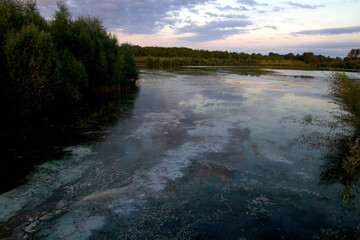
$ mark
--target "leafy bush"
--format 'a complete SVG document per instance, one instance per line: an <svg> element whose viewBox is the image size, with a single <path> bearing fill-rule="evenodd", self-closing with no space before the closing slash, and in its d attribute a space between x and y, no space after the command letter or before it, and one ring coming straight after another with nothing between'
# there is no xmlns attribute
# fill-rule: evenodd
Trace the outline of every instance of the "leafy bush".
<svg viewBox="0 0 360 240"><path fill-rule="evenodd" d="M124 76L124 79L129 79L129 80L138 78L138 70L137 66L133 57L133 50L131 45L127 44L122 44L120 48L120 56L119 56L122 60L124 64L120 65L119 63L119 66L123 66L122 67L121 71Z"/></svg>
<svg viewBox="0 0 360 240"><path fill-rule="evenodd" d="M341 178L347 187L351 186L352 182L356 181L360 169L360 79L350 77L344 73L335 73L330 80L330 94L335 103L336 103L343 112L337 115L337 116L342 123L353 128L354 131L349 138L340 139L341 144L339 150L338 159L337 157L339 167L338 171L343 173ZM344 199L350 200L346 196ZM358 207L357 209L359 214Z"/></svg>
<svg viewBox="0 0 360 240"><path fill-rule="evenodd" d="M9 36L5 45L5 52L7 59L7 67L11 81L11 93L15 109L18 110L28 112L37 112L43 109L46 104L50 103L54 96L53 94L57 79L58 62L50 34L43 31L39 31L35 25L31 24L22 27L20 31Z"/></svg>
<svg viewBox="0 0 360 240"><path fill-rule="evenodd" d="M110 92L119 91L134 86L135 81L138 77L138 70L133 57L132 46L125 44L119 46L117 39L107 32L101 21L95 17L80 17L74 21L64 2L57 1L58 9L55 13L54 18L48 22L39 14L34 0L25 1L15 0L0 0L0 65L4 66L0 70L0 106L8 116L10 112L23 116L24 114L40 112L55 103L59 106L65 107L80 101L85 96L93 93Z"/></svg>
<svg viewBox="0 0 360 240"><path fill-rule="evenodd" d="M354 128L356 132L360 132L360 79L350 77L344 73L335 73L330 80L330 94L335 103L337 103L341 110L345 111L338 116L344 123Z"/></svg>
<svg viewBox="0 0 360 240"><path fill-rule="evenodd" d="M61 81L57 90L58 101L62 102L71 103L78 102L83 96L87 90L88 79L87 74L83 65L81 61L79 61L74 57L72 53L66 50L61 53L59 58L61 63L60 66L60 71Z"/></svg>

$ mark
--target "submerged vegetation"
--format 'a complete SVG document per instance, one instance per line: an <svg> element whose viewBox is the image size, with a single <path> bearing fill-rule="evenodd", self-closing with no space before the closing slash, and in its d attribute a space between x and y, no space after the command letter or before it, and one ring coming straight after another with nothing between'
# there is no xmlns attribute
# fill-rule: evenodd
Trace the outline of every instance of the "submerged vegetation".
<svg viewBox="0 0 360 240"><path fill-rule="evenodd" d="M1 84L0 88L1 106L7 116L20 116L47 111L52 108L67 107L84 99L84 97L105 92L126 91L134 87L138 74L136 64L133 58L132 46L125 44L119 45L116 37L108 33L98 18L94 17L80 17L74 20L63 2L58 2L58 9L52 19L48 21L41 17L34 1L6 0L0 0L0 61L1 67L0 74Z"/></svg>
<svg viewBox="0 0 360 240"><path fill-rule="evenodd" d="M311 52L305 52L301 55L299 54L295 55L291 53L283 55L271 52L267 55L263 55L259 53L250 54L242 52L241 53L224 51L216 51L200 50L181 47L180 48L174 47L167 48L165 47L146 47L134 46L134 54L138 62L149 68L170 68L178 66L263 66L290 67L295 67L307 69L360 69L360 56L357 52L357 49L352 49L347 57L343 59L337 58L326 57L322 55L316 55Z"/></svg>

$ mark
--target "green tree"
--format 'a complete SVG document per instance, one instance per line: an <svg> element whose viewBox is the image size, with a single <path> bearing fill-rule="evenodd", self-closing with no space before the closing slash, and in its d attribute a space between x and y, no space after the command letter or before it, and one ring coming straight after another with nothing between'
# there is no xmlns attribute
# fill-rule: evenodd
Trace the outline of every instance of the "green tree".
<svg viewBox="0 0 360 240"><path fill-rule="evenodd" d="M87 91L88 79L87 74L84 67L82 63L76 59L70 51L65 50L59 55L60 63L60 82L57 89L56 88L57 101L63 104L65 100L65 102L69 104L74 103L79 101Z"/></svg>
<svg viewBox="0 0 360 240"><path fill-rule="evenodd" d="M72 34L74 43L71 49L71 51L77 59L83 63L85 68L88 75L88 79L89 91L96 92L99 87L105 86L107 81L110 73L106 70L109 63L107 61L107 56L104 47L104 41L109 38L107 33L101 22L98 18L80 17L73 23L72 30Z"/></svg>
<svg viewBox="0 0 360 240"><path fill-rule="evenodd" d="M312 55L311 55L308 60L309 64L316 67L319 63L319 61L317 57L318 56Z"/></svg>
<svg viewBox="0 0 360 240"><path fill-rule="evenodd" d="M20 30L23 26L31 23L39 27L40 29L45 30L48 28L47 23L44 18L41 17L36 7L36 1L27 1L25 2L17 0L0 0L0 66L2 66L0 69L0 106L3 110L8 111L11 104L7 104L10 102L11 94L10 90L11 88L11 82L8 70L6 67L7 63L5 52L5 44L7 37L15 32Z"/></svg>
<svg viewBox="0 0 360 240"><path fill-rule="evenodd" d="M12 31L19 31L23 25L32 24L37 26L43 30L47 29L47 24L45 20L41 17L36 7L36 1L32 0L24 2L19 0L0 0L0 47L4 44L6 40L7 34Z"/></svg>
<svg viewBox="0 0 360 240"><path fill-rule="evenodd" d="M312 66L317 66L319 64L319 60L318 59L314 54L315 53L309 52L304 52L303 55L303 61L307 64L314 65Z"/></svg>
<svg viewBox="0 0 360 240"><path fill-rule="evenodd" d="M138 69L135 61L133 57L133 50L131 45L127 44L122 44L120 48L120 55L122 56L124 63L122 69L122 73L123 73L125 78L130 80L134 80L138 79Z"/></svg>
<svg viewBox="0 0 360 240"><path fill-rule="evenodd" d="M5 52L7 59L7 67L11 81L11 93L13 100L15 110L25 112L37 112L45 108L54 97L53 95L58 77L58 63L56 54L50 34L39 30L35 25L31 24L23 27L19 32L11 34L6 41Z"/></svg>
<svg viewBox="0 0 360 240"><path fill-rule="evenodd" d="M58 10L55 13L54 19L50 22L51 32L52 37L57 48L57 49L62 50L66 48L68 48L72 41L72 35L71 31L72 17L68 9L63 1L58 0L57 3Z"/></svg>
<svg viewBox="0 0 360 240"><path fill-rule="evenodd" d="M356 59L360 58L360 49L358 48L356 49L351 49L347 56L347 58L352 59Z"/></svg>

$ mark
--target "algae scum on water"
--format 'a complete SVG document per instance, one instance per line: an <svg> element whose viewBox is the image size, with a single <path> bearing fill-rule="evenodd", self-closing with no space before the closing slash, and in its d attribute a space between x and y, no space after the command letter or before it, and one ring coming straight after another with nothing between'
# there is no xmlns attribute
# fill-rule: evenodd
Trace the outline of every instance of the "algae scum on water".
<svg viewBox="0 0 360 240"><path fill-rule="evenodd" d="M336 107L327 96L328 82L328 73L314 71L268 70L237 68L182 68L171 72L146 70L141 73L140 90L132 104L122 106L128 114L120 114L114 124L95 129L101 132L100 137L71 146L65 146L66 156L38 165L25 184L0 195L0 237L7 239L229 239L265 239L271 237L277 239L346 239L359 237L360 217L338 201L341 184L334 180L332 184L321 182L321 174L327 163L325 157L329 150L325 141L345 131L335 124L335 120L331 113Z"/></svg>

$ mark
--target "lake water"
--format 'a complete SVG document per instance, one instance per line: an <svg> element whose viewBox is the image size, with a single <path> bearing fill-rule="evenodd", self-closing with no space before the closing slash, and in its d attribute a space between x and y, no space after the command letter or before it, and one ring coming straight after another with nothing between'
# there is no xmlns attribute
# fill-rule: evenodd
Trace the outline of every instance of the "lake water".
<svg viewBox="0 0 360 240"><path fill-rule="evenodd" d="M326 156L329 151L324 140L344 131L337 126L331 112L337 109L327 95L329 72L286 70L267 70L240 68L189 67L170 72L145 70L141 72L140 91L135 98L124 100L131 104L122 104L114 123L96 129L101 137L90 141L81 141L73 145L64 146L65 156L37 165L36 170L29 175L27 183L0 195L0 237L12 239L233 239L339 239L359 238L360 216L346 208L338 198L342 187L335 179L332 184L322 181L321 176L327 166ZM85 131L84 136L93 134Z"/></svg>

